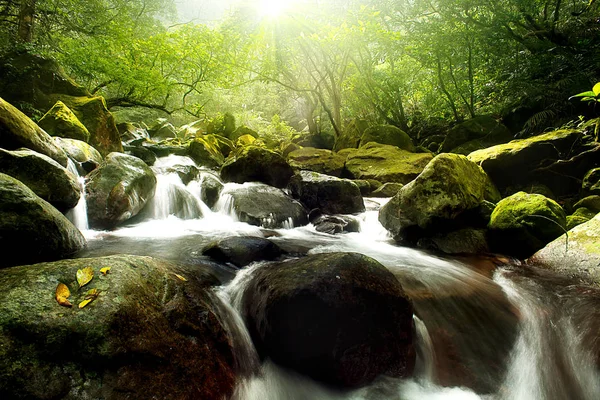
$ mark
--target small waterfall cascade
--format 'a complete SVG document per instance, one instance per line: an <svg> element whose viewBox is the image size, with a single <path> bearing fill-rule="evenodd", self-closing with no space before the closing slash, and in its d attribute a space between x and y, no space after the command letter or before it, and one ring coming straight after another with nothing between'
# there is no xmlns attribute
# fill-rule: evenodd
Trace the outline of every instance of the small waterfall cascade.
<svg viewBox="0 0 600 400"><path fill-rule="evenodd" d="M214 207L216 212L229 216L237 221L238 217L235 210L234 198L231 192L243 186L235 183L227 183L222 190L218 200Z"/></svg>
<svg viewBox="0 0 600 400"><path fill-rule="evenodd" d="M81 189L81 193L80 198L77 205L66 213L66 217L72 222L75 227L81 231L89 230L89 227L87 211L87 203L85 195L85 177L81 177L75 164L71 159L69 159L67 168L77 179L79 183Z"/></svg>

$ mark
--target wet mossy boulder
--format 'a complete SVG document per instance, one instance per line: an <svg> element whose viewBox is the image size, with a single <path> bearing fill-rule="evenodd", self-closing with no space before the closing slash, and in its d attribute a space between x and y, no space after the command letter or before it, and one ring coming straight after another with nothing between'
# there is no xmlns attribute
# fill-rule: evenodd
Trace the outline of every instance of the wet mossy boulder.
<svg viewBox="0 0 600 400"><path fill-rule="evenodd" d="M599 213L590 210L584 207L581 207L576 209L572 215L567 216L566 221L566 230L569 231L577 226L587 222L593 218Z"/></svg>
<svg viewBox="0 0 600 400"><path fill-rule="evenodd" d="M85 142L79 140L56 137L54 139L56 144L66 153L71 160L77 164L81 175L85 175L90 172L103 162L103 156L94 148Z"/></svg>
<svg viewBox="0 0 600 400"><path fill-rule="evenodd" d="M290 152L287 156L287 159L291 167L300 170L306 170L333 176L340 177L343 173L346 157L337 153L324 149L319 149L311 147L305 147Z"/></svg>
<svg viewBox="0 0 600 400"><path fill-rule="evenodd" d="M248 127L244 125L238 127L228 136L227 137L235 143L238 139L247 135L256 139L259 137L259 134L255 131ZM247 142L250 139L246 139Z"/></svg>
<svg viewBox="0 0 600 400"><path fill-rule="evenodd" d="M344 128L339 136L335 140L333 151L337 151L348 148L353 149L358 148L362 135L369 126L368 121L359 119L354 119L346 126Z"/></svg>
<svg viewBox="0 0 600 400"><path fill-rule="evenodd" d="M593 195L600 195L600 168L594 168L586 173L583 180L582 185L582 189L583 193Z"/></svg>
<svg viewBox="0 0 600 400"><path fill-rule="evenodd" d="M24 147L45 155L51 158L66 168L68 161L67 156L63 150L57 146L50 135L49 135L28 117L9 103L0 98L0 147L9 150L15 150L19 148Z"/></svg>
<svg viewBox="0 0 600 400"><path fill-rule="evenodd" d="M407 151L414 152L415 148L411 138L401 129L391 125L378 125L366 129L361 137L359 146L363 146L370 142L374 142L387 145L391 145Z"/></svg>
<svg viewBox="0 0 600 400"><path fill-rule="evenodd" d="M271 229L284 227L291 228L308 224L308 217L307 212L300 202L295 200L280 189L263 184L257 183L247 183L247 184L231 187L226 191L222 192L221 196L230 196L233 210L240 221L253 225Z"/></svg>
<svg viewBox="0 0 600 400"><path fill-rule="evenodd" d="M151 139L158 141L169 139L173 139L177 138L177 130L167 119L161 118L154 122L154 123L148 130Z"/></svg>
<svg viewBox="0 0 600 400"><path fill-rule="evenodd" d="M137 215L154 195L156 184L156 178L152 170L141 160L135 157L119 153L110 153L105 159L101 165L87 176L86 191L89 223L92 228L111 229Z"/></svg>
<svg viewBox="0 0 600 400"><path fill-rule="evenodd" d="M236 121L234 116L230 112L226 112L223 114L220 113L207 123L207 134L218 134L231 139L232 134L236 129Z"/></svg>
<svg viewBox="0 0 600 400"><path fill-rule="evenodd" d="M514 139L508 128L490 116L479 116L461 123L450 129L440 149L441 152L449 152L467 155L469 149L480 149L507 142Z"/></svg>
<svg viewBox="0 0 600 400"><path fill-rule="evenodd" d="M147 148L143 146L136 146L124 145L124 153L138 158L145 162L149 166L153 166L156 162L158 158L154 152Z"/></svg>
<svg viewBox="0 0 600 400"><path fill-rule="evenodd" d="M593 195L584 198L577 202L573 207L574 211L581 207L584 207L591 211L596 213L600 213L600 195Z"/></svg>
<svg viewBox="0 0 600 400"><path fill-rule="evenodd" d="M542 195L520 192L500 201L493 212L488 226L489 230L488 235L491 251L512 256L523 259L527 258L564 233L566 228L566 216L564 211L558 203Z"/></svg>
<svg viewBox="0 0 600 400"><path fill-rule="evenodd" d="M390 145L382 145L375 143L370 143L357 150L349 151L345 168L345 175L354 179L371 179L379 181L383 183L390 182L395 182L405 184L411 181L418 176L433 158L432 154L418 154L409 152Z"/></svg>
<svg viewBox="0 0 600 400"><path fill-rule="evenodd" d="M270 150L254 146L247 146L236 151L226 160L221 169L221 177L226 182L244 183L247 182L261 182L279 188L285 188L294 174L292 167L285 160L281 155Z"/></svg>
<svg viewBox="0 0 600 400"><path fill-rule="evenodd" d="M202 266L187 267L148 257L119 255L114 257L66 260L0 270L0 300L4 306L0 318L0 355L3 361L0 365L0 396L5 399L68 399L99 398L121 400L140 400L152 397L175 400L194 399L220 400L231 396L236 378L235 363L231 341L223 321L222 306L209 289L218 282ZM55 291L60 282L70 287L72 307L60 306L55 298ZM78 289L77 271L88 267L94 272L94 279L82 289ZM99 290L99 297L80 310L77 306L91 289ZM111 267L106 277L100 273L100 268Z"/></svg>
<svg viewBox="0 0 600 400"><path fill-rule="evenodd" d="M229 263L241 268L257 261L275 260L283 254L282 250L276 244L265 238L250 236L240 236L238 237L231 237L223 239L209 245L202 251L203 255L210 257L218 262Z"/></svg>
<svg viewBox="0 0 600 400"><path fill-rule="evenodd" d="M392 197L396 195L404 186L404 185L400 183L389 182L382 185L373 191L370 195L371 197L382 198Z"/></svg>
<svg viewBox="0 0 600 400"><path fill-rule="evenodd" d="M415 359L413 340L413 308L398 280L384 267L376 261L364 255L353 253L314 254L297 260L269 265L256 270L243 294L242 303L242 313L251 336L261 357L271 359L276 363L322 382L339 387L350 388L366 385L381 375L408 377L412 375Z"/></svg>
<svg viewBox="0 0 600 400"><path fill-rule="evenodd" d="M39 126L52 136L79 140L87 143L90 138L90 134L87 128L82 124L74 113L62 102L58 101L40 120L38 123Z"/></svg>
<svg viewBox="0 0 600 400"><path fill-rule="evenodd" d="M205 136L198 137L190 142L188 149L189 149L188 154L198 165L210 168L218 168L224 163L225 158L222 152L218 141L214 135L203 135Z"/></svg>
<svg viewBox="0 0 600 400"><path fill-rule="evenodd" d="M0 255L0 268L46 261L52 261L70 256L84 247L86 242L81 233L56 209L38 196L21 182L7 175L0 173Z"/></svg>
<svg viewBox="0 0 600 400"><path fill-rule="evenodd" d="M487 231L483 229L466 228L450 232L444 233L421 239L417 242L418 247L428 250L454 255L461 254L475 254L479 255L489 252L489 247L487 241Z"/></svg>
<svg viewBox="0 0 600 400"><path fill-rule="evenodd" d="M342 179L310 171L301 171L292 177L289 187L293 196L296 198L309 209L318 209L325 214L350 214L364 212L365 208L359 187L353 181L346 179Z"/></svg>
<svg viewBox="0 0 600 400"><path fill-rule="evenodd" d="M435 232L441 229L452 230L462 225L470 225L471 212L479 208L487 201L495 203L500 200L500 195L486 173L478 166L468 160L465 156L445 153L437 156L432 160L418 177L406 185L380 210L379 219L382 224L394 237L414 241L427 232Z"/></svg>
<svg viewBox="0 0 600 400"><path fill-rule="evenodd" d="M200 195L201 199L208 207L212 208L217 202L224 187L223 183L221 181L216 173L215 174L204 171L200 183L201 191Z"/></svg>
<svg viewBox="0 0 600 400"><path fill-rule="evenodd" d="M6 174L20 181L30 188L34 193L51 204L59 210L63 212L76 206L80 198L81 192L80 186L75 175L49 157L31 150L27 149L12 151L5 150L0 148L0 173Z"/></svg>

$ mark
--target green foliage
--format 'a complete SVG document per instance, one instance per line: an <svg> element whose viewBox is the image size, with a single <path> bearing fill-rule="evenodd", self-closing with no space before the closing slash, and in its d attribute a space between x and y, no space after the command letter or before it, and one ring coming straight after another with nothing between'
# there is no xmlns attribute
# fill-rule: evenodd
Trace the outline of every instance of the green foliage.
<svg viewBox="0 0 600 400"><path fill-rule="evenodd" d="M593 90L589 91L583 92L573 96L570 98L581 98L581 101L594 102L596 102L600 103L600 82L599 82L594 85Z"/></svg>

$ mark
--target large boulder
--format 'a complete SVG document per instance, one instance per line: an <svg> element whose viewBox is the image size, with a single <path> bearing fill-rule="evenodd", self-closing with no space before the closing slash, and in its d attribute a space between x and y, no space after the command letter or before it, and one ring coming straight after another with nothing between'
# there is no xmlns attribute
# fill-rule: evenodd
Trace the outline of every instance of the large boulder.
<svg viewBox="0 0 600 400"><path fill-rule="evenodd" d="M40 120L38 123L39 126L52 136L54 136L79 140L87 143L90 138L90 134L87 128L83 125L72 111L62 102L58 101Z"/></svg>
<svg viewBox="0 0 600 400"><path fill-rule="evenodd" d="M86 187L89 223L91 227L110 229L138 214L154 195L156 184L156 177L150 168L141 160L135 157L119 153L112 153L107 156L102 164L88 175Z"/></svg>
<svg viewBox="0 0 600 400"><path fill-rule="evenodd" d="M0 267L29 264L37 262L51 261L67 257L80 250L85 246L85 239L72 223L57 210L48 203L40 198L21 182L7 175L0 173L0 255Z"/></svg>
<svg viewBox="0 0 600 400"><path fill-rule="evenodd" d="M226 136L235 143L239 138L247 135L256 139L257 138L259 137L259 134L255 131L248 127L244 125L237 127L230 135Z"/></svg>
<svg viewBox="0 0 600 400"><path fill-rule="evenodd" d="M291 179L289 187L293 196L298 199L309 209L319 209L322 213L329 214L346 214L359 213L365 211L365 208L359 187L353 181L346 179L342 179L310 171L301 171Z"/></svg>
<svg viewBox="0 0 600 400"><path fill-rule="evenodd" d="M287 162L278 154L274 152L263 148L252 146L248 146L240 149L227 159L221 169L221 177L226 182L244 183L247 182L261 182L279 188L285 188L294 174L293 170Z"/></svg>
<svg viewBox="0 0 600 400"><path fill-rule="evenodd" d="M337 177L341 177L345 165L346 157L325 149L320 149L309 147L305 147L292 151L287 155L287 159L291 167L300 170L307 170Z"/></svg>
<svg viewBox="0 0 600 400"><path fill-rule="evenodd" d="M217 175L209 172L203 171L202 176L200 180L200 198L208 207L212 208L217 202L222 191L224 186L223 184Z"/></svg>
<svg viewBox="0 0 600 400"><path fill-rule="evenodd" d="M298 202L293 199L280 189L266 185L253 183L241 185L222 191L221 198L227 195L231 198L233 210L239 220L250 224L267 228L276 228L300 226L308 224L308 216L304 207Z"/></svg>
<svg viewBox="0 0 600 400"><path fill-rule="evenodd" d="M478 116L457 125L450 129L440 149L441 152L452 152L467 155L471 149L476 150L507 142L514 138L508 128L490 116Z"/></svg>
<svg viewBox="0 0 600 400"><path fill-rule="evenodd" d="M167 119L161 118L156 121L148 130L150 137L154 140L159 141L169 139L173 139L177 138L177 130Z"/></svg>
<svg viewBox="0 0 600 400"><path fill-rule="evenodd" d="M500 253L520 258L527 258L564 233L566 226L566 216L564 211L558 203L542 195L520 192L500 201L493 212L488 226L489 230L488 235L491 250Z"/></svg>
<svg viewBox="0 0 600 400"><path fill-rule="evenodd" d="M253 262L267 260L274 260L280 257L283 252L276 244L265 238L250 236L235 236L220 240L207 246L201 253L219 262L230 263L238 267L244 267Z"/></svg>
<svg viewBox="0 0 600 400"><path fill-rule="evenodd" d="M80 198L81 193L81 189L76 176L49 157L31 150L26 149L13 151L4 150L0 148L0 172L10 176L20 181L30 188L34 193L51 204L58 209L63 212L76 206Z"/></svg>
<svg viewBox="0 0 600 400"><path fill-rule="evenodd" d="M587 172L584 177L582 184L582 189L583 193L593 195L600 195L600 168L594 168Z"/></svg>
<svg viewBox="0 0 600 400"><path fill-rule="evenodd" d="M10 104L0 98L0 147L10 150L14 150L23 147L28 148L51 158L66 168L68 161L67 156L63 150L57 146L51 137L28 117Z"/></svg>
<svg viewBox="0 0 600 400"><path fill-rule="evenodd" d="M370 143L357 150L349 153L346 163L346 174L353 179L373 179L384 183L389 182L395 182L405 184L416 178L433 158L432 154L417 154L402 150L394 146Z"/></svg>
<svg viewBox="0 0 600 400"><path fill-rule="evenodd" d="M411 376L415 360L413 344L413 309L400 284L388 270L376 261L366 256L354 253L315 254L296 260L274 264L256 270L243 294L242 303L242 313L259 354L263 357L325 383L343 387L355 387L368 384L380 375L403 377Z"/></svg>
<svg viewBox="0 0 600 400"><path fill-rule="evenodd" d="M56 137L54 139L57 145L67 154L70 159L80 166L82 171L86 174L90 172L103 162L103 156L94 148L85 142L79 140Z"/></svg>
<svg viewBox="0 0 600 400"><path fill-rule="evenodd" d="M453 154L441 154L434 158L417 178L403 187L380 211L379 219L382 224L394 237L412 240L428 231L446 230L470 223L471 211L476 209L483 205L485 201L495 202L499 201L500 196L497 190L483 170L464 156Z"/></svg>
<svg viewBox="0 0 600 400"><path fill-rule="evenodd" d="M215 168L220 167L223 163L225 158L221 150L219 141L215 135L203 135L205 136L198 137L189 143L189 155L198 165L210 168Z"/></svg>
<svg viewBox="0 0 600 400"><path fill-rule="evenodd" d="M413 142L406 132L392 125L377 125L369 128L365 130L360 140L360 146L363 146L371 142L395 146L401 149L414 152L415 148Z"/></svg>
<svg viewBox="0 0 600 400"><path fill-rule="evenodd" d="M218 299L210 293L210 286L217 282L200 267L185 267L152 258L120 255L114 257L68 260L0 270L0 297L3 307L0 319L0 397L7 399L90 399L141 400L153 397L173 400L196 399L220 400L231 396L235 382L235 363L231 340L224 325ZM71 296L67 299L74 307L61 306L54 297L59 282L70 288ZM83 288L78 289L77 270L90 267L94 273L93 280ZM84 308L77 307L94 288L100 294ZM101 275L100 268L111 267L107 275Z"/></svg>

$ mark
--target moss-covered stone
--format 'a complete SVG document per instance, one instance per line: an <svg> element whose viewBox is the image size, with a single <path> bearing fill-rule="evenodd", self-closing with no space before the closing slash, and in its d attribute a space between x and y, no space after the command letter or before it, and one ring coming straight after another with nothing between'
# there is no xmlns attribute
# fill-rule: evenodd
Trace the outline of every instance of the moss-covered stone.
<svg viewBox="0 0 600 400"><path fill-rule="evenodd" d="M595 213L600 213L600 195L593 195L584 198L577 202L573 207L574 211L581 207L584 207Z"/></svg>
<svg viewBox="0 0 600 400"><path fill-rule="evenodd" d="M88 130L79 120L71 110L62 102L58 101L40 120L38 123L39 126L52 136L54 136L79 140L87 143L90 138L90 134Z"/></svg>
<svg viewBox="0 0 600 400"><path fill-rule="evenodd" d="M54 139L56 144L67 154L70 159L79 164L91 163L97 166L104 160L102 156L95 148L84 142L79 140L56 137Z"/></svg>
<svg viewBox="0 0 600 400"><path fill-rule="evenodd" d="M572 215L567 216L567 230L570 230L583 223L587 222L595 217L598 213L590 210L584 207L578 207Z"/></svg>
<svg viewBox="0 0 600 400"><path fill-rule="evenodd" d="M454 255L459 254L483 254L489 252L489 247L487 241L485 229L479 229L467 228L445 233L422 239L416 244L421 248L428 250L441 252Z"/></svg>
<svg viewBox="0 0 600 400"><path fill-rule="evenodd" d="M235 139L235 146L238 147L242 147L252 145L257 141L257 137L247 134L245 134Z"/></svg>
<svg viewBox="0 0 600 400"><path fill-rule="evenodd" d="M37 195L21 182L7 175L0 173L0 255L0 268L16 265L21 265L45 261L52 261L69 256L85 247L85 240L79 231L56 209Z"/></svg>
<svg viewBox="0 0 600 400"><path fill-rule="evenodd" d="M361 137L359 146L363 146L370 142L374 142L387 145L391 145L407 151L414 152L415 147L410 137L403 130L391 125L378 125L366 129Z"/></svg>
<svg viewBox="0 0 600 400"><path fill-rule="evenodd" d="M88 214L90 226L105 229L114 228L119 224L137 215L154 195L156 184L156 177L150 168L141 160L135 157L119 153L112 153L107 156L102 164L88 175L86 187Z"/></svg>
<svg viewBox="0 0 600 400"><path fill-rule="evenodd" d="M489 226L489 240L492 251L521 258L527 258L565 232L566 224L566 216L564 211L558 203L541 195L519 192L499 202L492 214Z"/></svg>
<svg viewBox="0 0 600 400"><path fill-rule="evenodd" d="M365 131L369 125L367 121L359 119L354 119L349 123L345 126L340 136L337 137L334 144L333 151L339 151L343 149L356 149L360 142L362 136Z"/></svg>
<svg viewBox="0 0 600 400"><path fill-rule="evenodd" d="M403 187L380 211L379 220L387 230L391 232L394 237L416 240L412 233L418 231L435 231L452 224L463 217L467 216L466 212L477 209L486 201L497 202L500 198L499 193L483 170L464 156L452 154L441 154L434 158L417 178Z"/></svg>
<svg viewBox="0 0 600 400"><path fill-rule="evenodd" d="M594 168L586 173L583 180L582 185L582 189L585 194L596 195L600 195L600 168Z"/></svg>
<svg viewBox="0 0 600 400"><path fill-rule="evenodd" d="M9 150L15 150L19 148L24 147L45 155L51 158L64 167L67 167L68 158L64 151L56 145L52 138L28 117L13 106L7 102L0 98L0 147Z"/></svg>
<svg viewBox="0 0 600 400"><path fill-rule="evenodd" d="M204 135L197 138L190 142L188 149L189 156L199 165L211 168L215 168L220 167L223 163L225 158L219 146L219 142L214 135Z"/></svg>
<svg viewBox="0 0 600 400"><path fill-rule="evenodd" d="M132 146L124 145L124 150L125 154L133 156L138 158L145 162L149 166L153 166L157 160L157 157L155 153L149 149L143 146Z"/></svg>
<svg viewBox="0 0 600 400"><path fill-rule="evenodd" d="M220 400L231 396L235 382L234 357L231 343L219 310L222 306L210 292L210 286L217 282L203 267L185 267L152 258L120 255L112 257L68 260L0 270L0 299L2 306L0 318L0 395L6 399L73 399L93 398L142 400L151 397L176 400L193 399ZM55 299L55 290L60 282L70 287L72 308L60 306ZM91 267L94 272L94 279L82 289L78 289L76 270ZM99 296L82 310L77 307L91 288L99 290ZM100 268L112 268L106 276L100 275ZM186 277L185 283L174 274Z"/></svg>
<svg viewBox="0 0 600 400"><path fill-rule="evenodd" d="M173 139L178 137L177 130L167 119L162 118L157 120L156 120L148 130L149 135L153 140L160 141L168 139Z"/></svg>
<svg viewBox="0 0 600 400"><path fill-rule="evenodd" d="M399 183L389 182L382 185L375 190L369 195L372 197L376 197L381 198L392 197L396 195L404 185Z"/></svg>
<svg viewBox="0 0 600 400"><path fill-rule="evenodd" d="M290 152L286 159L293 168L300 170L306 170L324 174L337 177L341 177L345 165L346 157L325 149L319 149L310 147L306 147Z"/></svg>
<svg viewBox="0 0 600 400"><path fill-rule="evenodd" d="M252 137L256 139L257 138L259 137L259 134L255 131L248 127L244 125L241 125L227 137L231 140L235 142L240 138L247 135ZM245 140L249 140L247 137Z"/></svg>
<svg viewBox="0 0 600 400"><path fill-rule="evenodd" d="M512 135L508 129L491 116L479 116L461 123L450 129L444 141L441 146L440 152L449 152L467 155L466 151L471 148L483 148L507 142L513 139Z"/></svg>
<svg viewBox="0 0 600 400"><path fill-rule="evenodd" d="M64 212L71 208L75 207L80 199L81 189L76 177L74 175L51 158L39 153L26 149L14 151L9 151L0 149L0 172L13 177L26 185L37 195L48 202L61 211Z"/></svg>
<svg viewBox="0 0 600 400"><path fill-rule="evenodd" d="M236 151L226 160L221 169L221 177L226 182L244 183L245 182L262 182L275 187L282 188L286 187L294 173L294 171L281 155L266 149L254 146L246 146Z"/></svg>
<svg viewBox="0 0 600 400"><path fill-rule="evenodd" d="M432 154L417 154L402 150L394 146L370 143L357 150L347 152L348 155L345 168L345 173L350 177L354 179L373 179L384 183L389 182L395 182L405 184L416 178L433 158ZM338 152L343 156L346 152Z"/></svg>

